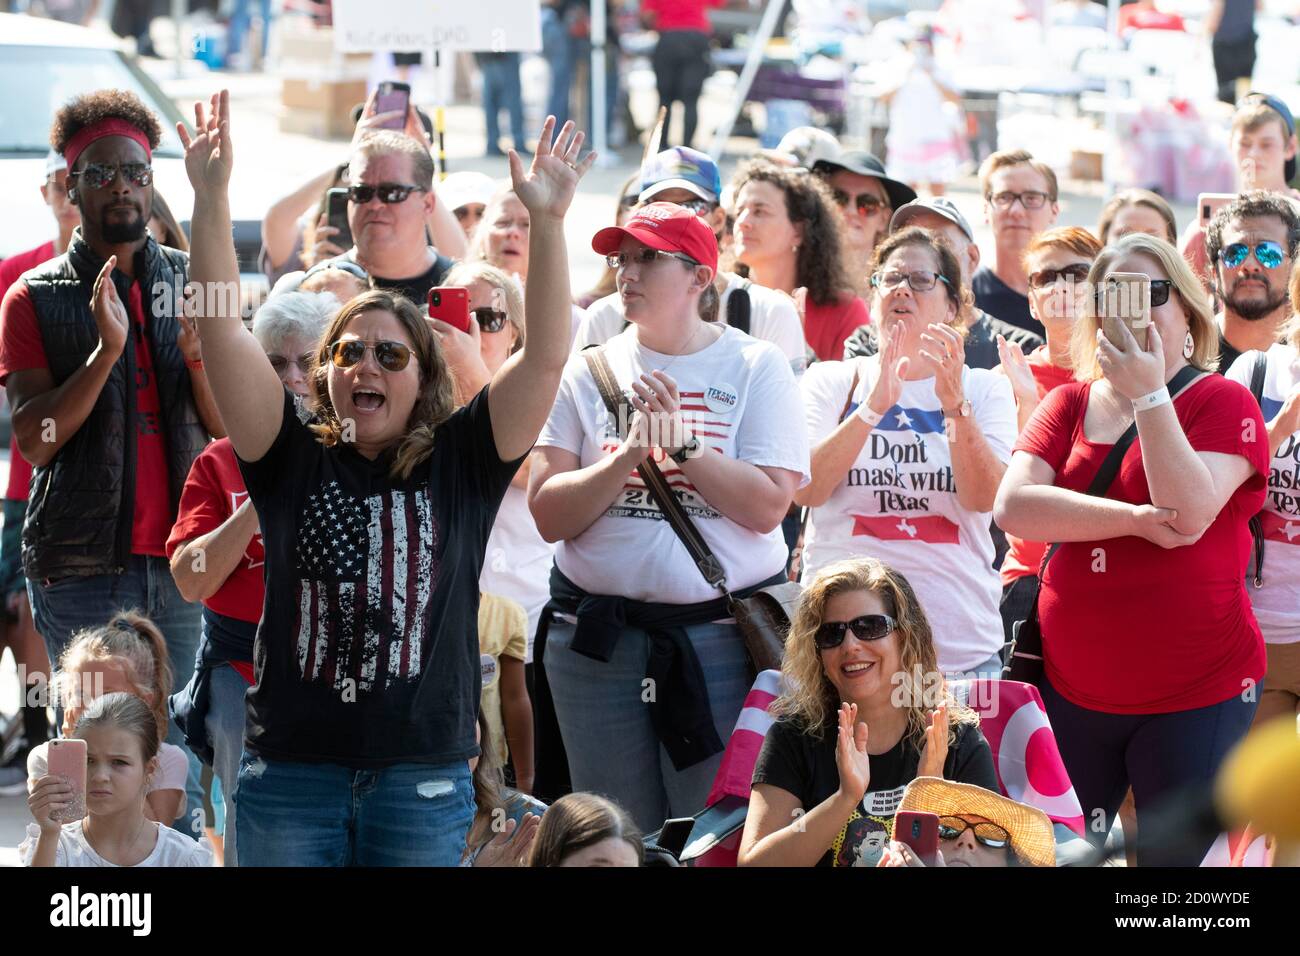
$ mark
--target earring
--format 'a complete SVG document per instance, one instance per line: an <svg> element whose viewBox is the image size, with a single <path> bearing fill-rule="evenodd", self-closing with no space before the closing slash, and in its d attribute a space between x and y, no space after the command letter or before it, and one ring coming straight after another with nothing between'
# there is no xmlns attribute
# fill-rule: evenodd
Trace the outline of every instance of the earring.
<svg viewBox="0 0 1300 956"><path fill-rule="evenodd" d="M1191 359L1195 350L1195 342L1190 330L1186 335L1183 350L1183 357L1186 359Z"/></svg>

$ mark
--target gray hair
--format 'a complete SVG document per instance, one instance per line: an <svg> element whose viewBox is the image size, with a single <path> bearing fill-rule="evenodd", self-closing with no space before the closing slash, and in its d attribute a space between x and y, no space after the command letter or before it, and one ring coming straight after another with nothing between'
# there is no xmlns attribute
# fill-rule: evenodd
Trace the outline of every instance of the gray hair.
<svg viewBox="0 0 1300 956"><path fill-rule="evenodd" d="M317 343L340 307L338 299L330 293L288 292L269 298L258 310L254 317L252 330L259 342L268 353L275 350L288 340L298 338Z"/></svg>
<svg viewBox="0 0 1300 956"><path fill-rule="evenodd" d="M446 275L443 281L446 286L465 287L476 281L482 281L492 288L502 293L508 322L515 328L516 336L512 353L523 347L525 337L524 308L524 299L522 291L517 281L501 269L484 260L458 262Z"/></svg>

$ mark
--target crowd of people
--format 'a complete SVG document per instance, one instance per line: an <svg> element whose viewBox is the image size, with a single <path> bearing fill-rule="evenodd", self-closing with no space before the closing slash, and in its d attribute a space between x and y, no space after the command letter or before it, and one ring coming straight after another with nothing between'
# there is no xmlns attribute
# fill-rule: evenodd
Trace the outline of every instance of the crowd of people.
<svg viewBox="0 0 1300 956"><path fill-rule="evenodd" d="M60 238L0 264L0 376L14 412L1 556L8 642L27 680L24 751L0 785L28 795L33 820L20 852L29 865L643 865L661 824L703 811L760 664L739 609L758 592L793 581L803 586L780 649L781 690L754 770L739 865L1050 866L1057 862L1053 819L1009 794L964 683L1002 681L1029 631L1042 634L1034 685L1088 827L1078 835L1103 848L1120 818L1137 865L1197 865L1216 834L1166 835L1169 808L1210 787L1230 750L1259 724L1300 713L1300 480L1300 286L1295 121L1274 96L1248 96L1233 119L1242 192L1181 241L1169 204L1141 190L1115 195L1095 229L1061 225L1055 172L1023 150L990 155L978 177L993 243L985 263L970 222L947 196L920 197L873 156L806 129L722 179L716 159L683 145L648 157L590 243L609 271L589 293L572 290L564 217L594 158L574 124L548 117L531 159L511 149L507 182L464 172L437 184L427 131L414 108L398 133L367 102L346 165L326 168L267 211L262 264L274 290L247 325L242 319L228 195L240 137L224 91L178 128L194 199L188 243L151 183L159 120L130 93L107 89L73 98L54 116L44 192ZM1151 320L1143 343L1127 325L1109 328L1094 292L1116 273L1147 277ZM938 816L938 851L930 855L895 829L900 814ZM51 757L49 702L58 740L85 742L84 782ZM348 239L327 212L334 188L346 190ZM464 320L431 305L464 294Z"/></svg>

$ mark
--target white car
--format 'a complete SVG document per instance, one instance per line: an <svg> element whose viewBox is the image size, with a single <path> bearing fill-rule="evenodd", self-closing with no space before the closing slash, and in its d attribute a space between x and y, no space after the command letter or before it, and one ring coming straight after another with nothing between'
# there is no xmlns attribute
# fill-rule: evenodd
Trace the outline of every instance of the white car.
<svg viewBox="0 0 1300 956"><path fill-rule="evenodd" d="M159 116L163 139L153 154L154 184L187 232L194 199L183 165L183 151L174 124L187 119L136 62L119 48L113 36L78 26L32 16L0 14L0 225L0 259L31 248L58 235L54 219L40 195L52 121L59 107L77 95L111 87L132 91ZM241 271L249 279L257 272L256 260L260 245L260 210L235 210L235 236Z"/></svg>

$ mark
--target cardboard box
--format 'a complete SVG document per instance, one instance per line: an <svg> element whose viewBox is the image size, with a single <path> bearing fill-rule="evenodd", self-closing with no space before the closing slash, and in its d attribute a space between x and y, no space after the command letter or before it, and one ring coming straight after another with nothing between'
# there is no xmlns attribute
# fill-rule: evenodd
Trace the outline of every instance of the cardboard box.
<svg viewBox="0 0 1300 956"><path fill-rule="evenodd" d="M279 74L284 77L319 79L366 79L372 58L370 54L342 54L334 50L332 28L324 27L312 30L294 30L280 34L277 65Z"/></svg>
<svg viewBox="0 0 1300 956"><path fill-rule="evenodd" d="M1081 150L1072 150L1071 155L1070 173L1071 177L1078 180L1101 181L1103 177L1103 153Z"/></svg>
<svg viewBox="0 0 1300 956"><path fill-rule="evenodd" d="M365 102L367 84L362 80L323 81L295 79L284 79L282 88L280 128L281 132L324 138L350 139L354 129L350 113L356 105Z"/></svg>

